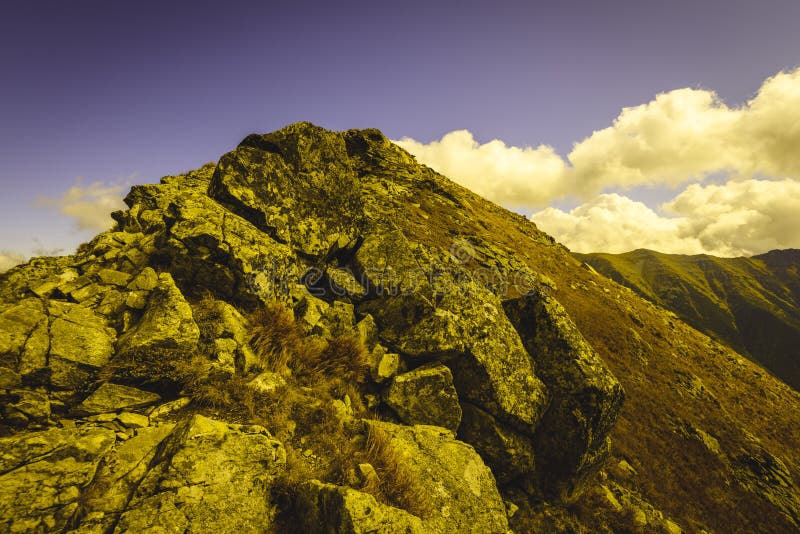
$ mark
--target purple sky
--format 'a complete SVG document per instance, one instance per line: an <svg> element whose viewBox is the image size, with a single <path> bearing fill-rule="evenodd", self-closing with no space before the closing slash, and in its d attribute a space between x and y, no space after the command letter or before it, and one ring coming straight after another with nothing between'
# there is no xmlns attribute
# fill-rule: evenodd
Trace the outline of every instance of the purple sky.
<svg viewBox="0 0 800 534"><path fill-rule="evenodd" d="M800 64L800 1L658 1L448 2L244 2L150 2L6 0L0 8L0 168L0 250L29 252L36 248L70 247L89 234L76 234L70 220L36 203L39 196L58 197L81 177L85 182L104 181L154 182L162 175L182 172L219 157L249 132L268 132L297 120L309 120L328 128L379 127L393 140L407 135L425 143L455 129L469 128L482 143L496 137L516 146L552 144L562 156L577 141L610 124L623 107L648 102L656 93L682 87L710 87L731 106L744 102L769 75Z"/></svg>

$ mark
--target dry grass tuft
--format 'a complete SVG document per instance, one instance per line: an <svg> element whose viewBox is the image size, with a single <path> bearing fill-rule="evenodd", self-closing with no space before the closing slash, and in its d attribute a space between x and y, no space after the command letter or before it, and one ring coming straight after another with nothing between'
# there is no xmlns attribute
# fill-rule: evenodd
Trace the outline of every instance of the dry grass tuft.
<svg viewBox="0 0 800 534"><path fill-rule="evenodd" d="M257 310L250 318L251 326L250 344L259 358L259 368L279 373L285 376L289 373L289 362L293 355L304 352L307 348L296 324L293 312L281 303L273 302L268 304L262 309Z"/></svg>
<svg viewBox="0 0 800 534"><path fill-rule="evenodd" d="M405 510L420 517L427 517L431 511L429 503L424 490L417 477L408 467L402 455L392 443L391 437L386 431L371 425L367 435L365 450L363 456L365 462L371 464L378 474L377 481L360 490L374 495L378 500Z"/></svg>

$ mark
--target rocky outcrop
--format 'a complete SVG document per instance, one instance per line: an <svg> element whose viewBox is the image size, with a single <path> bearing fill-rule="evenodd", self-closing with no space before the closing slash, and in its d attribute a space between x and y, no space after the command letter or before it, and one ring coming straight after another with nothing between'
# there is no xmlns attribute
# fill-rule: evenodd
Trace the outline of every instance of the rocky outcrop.
<svg viewBox="0 0 800 534"><path fill-rule="evenodd" d="M448 234L432 219L448 213L458 220L478 199L424 167L374 129L335 133L302 122L271 134L249 136L215 165L132 189L125 200L129 209L113 214L118 227L95 238L72 257L32 262L0 276L0 396L7 401L2 413L3 446L13 451L39 439L56 443L52 451L18 460L19 466L42 465L37 479L7 479L13 488L49 488L29 512L15 496L6 510L15 529L73 529L77 532L173 531L192 532L269 531L279 515L311 532L508 532L508 512L501 491L556 501L573 497L601 462L622 398L621 388L554 299L537 300L497 277L513 274L535 285L556 286L535 275L510 251L487 242L454 248L456 222ZM337 471L315 448L350 451L371 434L380 433L407 479L399 488L412 494L396 499L375 488L392 473L364 461ZM272 490L293 479L292 494L304 513L290 512ZM426 510L409 505L415 490L424 494ZM394 422L361 421L371 410ZM475 269L492 269L493 279L480 278ZM16 477L25 471L15 467L1 476ZM278 306L286 315L260 313ZM353 449L353 458L370 453Z"/></svg>
<svg viewBox="0 0 800 534"><path fill-rule="evenodd" d="M551 394L551 400L535 436L534 443L539 484L548 496L569 499L579 488L587 476L600 467L609 447L607 436L618 415L623 399L622 388L575 326L561 305L551 297L536 293L504 302L504 308L510 319L514 323Z"/></svg>

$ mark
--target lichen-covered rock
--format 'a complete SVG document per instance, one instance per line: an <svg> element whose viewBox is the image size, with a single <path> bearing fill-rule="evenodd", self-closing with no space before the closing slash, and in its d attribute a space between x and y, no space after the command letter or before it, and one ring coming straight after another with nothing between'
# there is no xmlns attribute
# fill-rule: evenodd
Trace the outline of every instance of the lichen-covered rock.
<svg viewBox="0 0 800 534"><path fill-rule="evenodd" d="M560 304L551 297L536 293L504 302L504 309L519 333L551 395L551 401L537 431L535 442L536 461L539 485L548 496L569 499L581 490L583 480L600 466L608 450L607 437L615 422L622 404L624 394L621 386L589 344L585 340Z"/></svg>
<svg viewBox="0 0 800 534"><path fill-rule="evenodd" d="M114 431L94 427L70 428L56 429L39 432L25 432L6 438L0 438L0 530L7 532L62 532L78 510L78 500L84 487L89 484L104 456L115 443Z"/></svg>
<svg viewBox="0 0 800 534"><path fill-rule="evenodd" d="M450 370L446 366L439 364L433 364L420 367L397 376L393 379L384 397L386 402L398 415L404 423L412 425L418 424L440 426L452 431L456 432L461 421L461 410Z"/></svg>
<svg viewBox="0 0 800 534"><path fill-rule="evenodd" d="M64 389L75 390L85 385L93 374L109 361L112 355L116 332L108 326L106 320L88 308L74 304L50 300L48 308L51 317L50 332L49 366L51 375L50 382L55 387Z"/></svg>
<svg viewBox="0 0 800 534"><path fill-rule="evenodd" d="M117 346L118 354L145 353L154 349L190 350L196 346L199 339L199 329L193 317L192 309L168 273L161 273L157 288L151 293L147 308L138 323L120 337Z"/></svg>
<svg viewBox="0 0 800 534"><path fill-rule="evenodd" d="M49 348L48 321L45 306L39 298L30 298L21 301L0 313L0 365L13 370L23 376L47 368L47 355Z"/></svg>
<svg viewBox="0 0 800 534"><path fill-rule="evenodd" d="M125 409L131 409L145 407L157 403L160 399L160 395L135 388L122 385L108 383L104 383L83 401L79 406L79 410L85 413L92 414L96 414L113 412Z"/></svg>
<svg viewBox="0 0 800 534"><path fill-rule="evenodd" d="M114 532L172 531L178 527L181 531L216 533L243 532L268 532L275 514L269 502L270 481L282 470L286 458L283 446L261 427L233 425L196 415L178 424L160 446L147 471L119 519Z"/></svg>
<svg viewBox="0 0 800 534"><path fill-rule="evenodd" d="M132 495L147 473L160 444L172 431L175 425L169 423L163 425L139 430L134 437L119 444L113 452L105 458L92 482L82 492L83 507L81 520L77 532L106 532L115 524L126 507Z"/></svg>
<svg viewBox="0 0 800 534"><path fill-rule="evenodd" d="M360 200L359 178L350 161L344 136L340 134L331 135L310 123L297 123L272 134L247 136L234 151L223 156L218 164L209 188L209 195L281 243L286 243L302 253L311 256L321 256L338 249L341 243L355 241L363 214L363 204Z"/></svg>
<svg viewBox="0 0 800 534"><path fill-rule="evenodd" d="M300 511L293 520L298 531L310 534L325 534L334 532L338 534L421 534L431 532L423 524L421 519L403 510L380 503L371 495L349 488L312 480L302 485L297 492L296 508Z"/></svg>
<svg viewBox="0 0 800 534"><path fill-rule="evenodd" d="M504 534L508 532L506 509L491 471L471 446L455 439L452 433L442 428L422 425L404 426L375 421L366 421L367 428L374 432L381 432L388 436L388 446L393 449L399 462L408 469L420 486L421 496L430 510L423 519L426 532L444 533L455 532L488 534L493 533Z"/></svg>
<svg viewBox="0 0 800 534"><path fill-rule="evenodd" d="M468 402L461 402L462 420L458 430L458 438L474 446L480 453L485 462L491 467L494 475L501 484L515 484L525 488L535 477L535 455L533 441L531 437L503 424L490 414Z"/></svg>
<svg viewBox="0 0 800 534"><path fill-rule="evenodd" d="M533 432L547 404L546 388L539 379L518 335L504 314L500 300L485 288L470 280L461 280L445 270L436 279L435 287L423 276L426 272L404 245L390 246L390 242L403 238L397 232L374 239L376 244L367 246L367 240L356 253L356 259L365 276L372 276L370 283L378 294L389 293L388 297L370 300L360 310L369 312L381 328L381 337L389 346L410 357L422 360L435 358L441 360L451 368L459 395L481 406L506 422ZM382 270L388 273L384 279L378 274L368 274ZM432 262L428 269L436 268Z"/></svg>

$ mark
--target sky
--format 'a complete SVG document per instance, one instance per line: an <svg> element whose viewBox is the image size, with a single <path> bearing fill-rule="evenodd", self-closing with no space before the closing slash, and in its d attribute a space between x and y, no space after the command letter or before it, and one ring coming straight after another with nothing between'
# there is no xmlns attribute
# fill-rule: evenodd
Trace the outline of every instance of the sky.
<svg viewBox="0 0 800 534"><path fill-rule="evenodd" d="M400 2L160 2L4 0L0 12L0 269L35 254L67 253L112 223L108 217L132 183L156 183L161 176L180 173L217 159L250 132L269 132L303 119L331 129L377 127L429 165L496 202L527 215L573 250L618 252L643 247L678 253L711 253L735 256L800 245L800 73L799 3L795 0L593 1Z"/></svg>

